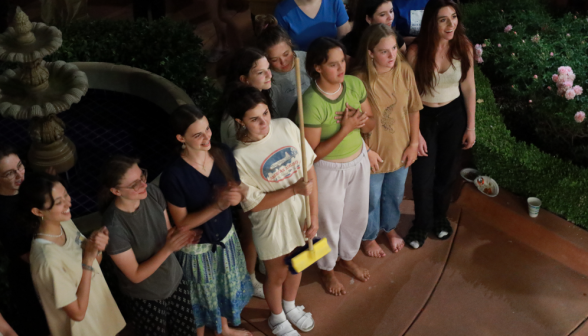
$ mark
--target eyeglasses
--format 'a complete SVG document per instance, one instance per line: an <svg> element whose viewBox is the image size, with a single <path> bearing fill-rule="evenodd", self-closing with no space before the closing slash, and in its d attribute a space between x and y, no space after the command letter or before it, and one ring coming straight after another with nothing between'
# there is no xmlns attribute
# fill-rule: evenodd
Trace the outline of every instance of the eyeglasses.
<svg viewBox="0 0 588 336"><path fill-rule="evenodd" d="M10 170L1 175L1 177L6 179L13 180L14 180L18 172L19 173L22 175L22 174L25 170L25 167L23 163L21 162L20 161L17 165L17 169L15 170Z"/></svg>
<svg viewBox="0 0 588 336"><path fill-rule="evenodd" d="M126 187L119 187L119 189L132 189L137 192L139 192L143 186L143 184L145 184L147 183L148 171L145 169L141 169L142 173L140 179L132 183L130 186Z"/></svg>

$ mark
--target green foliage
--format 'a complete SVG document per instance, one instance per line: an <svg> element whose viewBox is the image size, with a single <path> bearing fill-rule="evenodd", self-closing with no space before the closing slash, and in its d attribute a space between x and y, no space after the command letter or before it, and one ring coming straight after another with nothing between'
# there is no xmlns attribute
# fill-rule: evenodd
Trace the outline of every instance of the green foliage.
<svg viewBox="0 0 588 336"><path fill-rule="evenodd" d="M165 19L156 21L141 20L137 21L117 20L77 21L67 26L62 30L63 36L63 45L57 52L46 59L48 61L62 60L68 62L105 62L126 65L143 69L164 77L186 91L201 108L208 114L213 114L215 104L219 96L218 92L214 87L211 79L206 76L207 59L202 47L202 40L193 34L193 28L186 22L178 22Z"/></svg>
<svg viewBox="0 0 588 336"><path fill-rule="evenodd" d="M476 80L477 98L484 101L476 106L477 143L474 147L474 156L477 168L484 174L491 176L498 182L500 186L512 192L526 196L534 196L541 199L545 208L564 217L582 227L588 229L588 169L576 166L569 161L565 161L543 152L535 146L516 140L510 133L505 124L499 108L495 101L493 92L489 81L477 66L475 76Z"/></svg>
<svg viewBox="0 0 588 336"><path fill-rule="evenodd" d="M482 71L491 79L503 106L502 110L510 128L517 137L532 142L545 151L588 168L588 122L578 123L573 119L576 112L588 110L588 91L570 100L558 95L556 85L552 80L552 75L557 73L560 66L570 66L576 75L574 85L579 85L588 89L588 18L583 15L569 13L558 18L549 14L545 2L533 0L508 1L498 0L476 2L464 6L464 23L468 29L468 34L474 43L480 44L484 43ZM504 30L507 25L512 25L512 31L508 32ZM533 37L539 37L534 42Z"/></svg>

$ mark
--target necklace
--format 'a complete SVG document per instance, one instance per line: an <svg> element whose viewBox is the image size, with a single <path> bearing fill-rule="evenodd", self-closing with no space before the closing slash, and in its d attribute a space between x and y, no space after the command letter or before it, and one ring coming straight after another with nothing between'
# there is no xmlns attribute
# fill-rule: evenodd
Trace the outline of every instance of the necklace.
<svg viewBox="0 0 588 336"><path fill-rule="evenodd" d="M342 88L342 85L341 82L339 87L335 92L329 93L321 89L317 82L315 80L315 83L317 87L323 94L328 95L334 95L340 92Z"/></svg>
<svg viewBox="0 0 588 336"><path fill-rule="evenodd" d="M208 153L206 153L204 161L201 164L197 162L194 159L193 163L202 168L203 170L206 163L208 157ZM183 152L182 151L182 156L187 159L188 159L188 156Z"/></svg>
<svg viewBox="0 0 588 336"><path fill-rule="evenodd" d="M44 236L54 238L58 238L62 237L64 232L62 227L60 225L61 233L58 235L54 235L42 233L37 233L36 235Z"/></svg>

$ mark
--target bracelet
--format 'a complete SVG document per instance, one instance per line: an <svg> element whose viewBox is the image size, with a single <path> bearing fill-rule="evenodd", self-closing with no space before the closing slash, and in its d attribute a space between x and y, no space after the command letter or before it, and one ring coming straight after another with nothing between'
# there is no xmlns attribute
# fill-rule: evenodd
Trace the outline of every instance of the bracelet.
<svg viewBox="0 0 588 336"><path fill-rule="evenodd" d="M366 152L367 153L369 153L371 150L369 147Z"/></svg>
<svg viewBox="0 0 588 336"><path fill-rule="evenodd" d="M92 266L87 265L83 263L82 262L82 266L83 270L87 270L93 272L94 272L94 270Z"/></svg>
<svg viewBox="0 0 588 336"><path fill-rule="evenodd" d="M471 128L466 128L467 131L474 131L475 129L475 127Z"/></svg>

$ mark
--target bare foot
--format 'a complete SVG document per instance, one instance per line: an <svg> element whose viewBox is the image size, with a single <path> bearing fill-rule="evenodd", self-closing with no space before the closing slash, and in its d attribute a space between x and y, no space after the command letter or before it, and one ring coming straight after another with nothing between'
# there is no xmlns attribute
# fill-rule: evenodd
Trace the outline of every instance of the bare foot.
<svg viewBox="0 0 588 336"><path fill-rule="evenodd" d="M222 334L216 334L216 331L215 333L216 335L229 336L253 336L250 332L244 329L241 329L231 328L227 326L228 327L224 327L222 331Z"/></svg>
<svg viewBox="0 0 588 336"><path fill-rule="evenodd" d="M350 261L346 261L341 259L340 264L346 269L353 274L354 277L363 282L365 282L370 278L370 274L368 269L359 266L351 260Z"/></svg>
<svg viewBox="0 0 588 336"><path fill-rule="evenodd" d="M370 240L366 241L362 241L362 246L361 244L362 249L367 256L375 258L380 258L385 257L385 253L380 247L375 240Z"/></svg>
<svg viewBox="0 0 588 336"><path fill-rule="evenodd" d="M334 270L328 271L321 270L320 273L321 279L325 287L329 292L331 294L337 296L346 294L346 291L344 287L335 275Z"/></svg>
<svg viewBox="0 0 588 336"><path fill-rule="evenodd" d="M391 250L395 253L399 252L404 246L405 243L403 238L398 235L395 230L391 230L390 232L386 233L386 237L387 237L391 247Z"/></svg>

